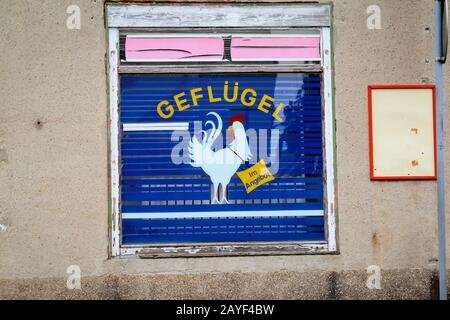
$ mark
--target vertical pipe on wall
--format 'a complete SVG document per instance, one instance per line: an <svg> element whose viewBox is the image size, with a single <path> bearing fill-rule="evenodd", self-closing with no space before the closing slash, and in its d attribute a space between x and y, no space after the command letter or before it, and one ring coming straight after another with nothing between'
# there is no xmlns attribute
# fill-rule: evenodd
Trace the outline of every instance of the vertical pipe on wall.
<svg viewBox="0 0 450 320"><path fill-rule="evenodd" d="M447 300L447 286L446 263L446 248L445 225L445 187L444 164L443 124L443 77L442 48L442 24L443 10L444 6L442 4L443 0L435 0L435 46L437 58L436 61L436 106L437 142L438 179L437 183L438 203L438 230L439 252L439 284L440 300Z"/></svg>

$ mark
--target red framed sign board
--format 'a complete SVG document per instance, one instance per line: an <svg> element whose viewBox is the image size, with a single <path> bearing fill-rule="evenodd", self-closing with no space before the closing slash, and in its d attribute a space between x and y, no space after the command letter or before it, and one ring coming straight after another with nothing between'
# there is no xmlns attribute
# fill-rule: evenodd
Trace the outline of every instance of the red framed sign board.
<svg viewBox="0 0 450 320"><path fill-rule="evenodd" d="M434 85L372 85L368 87L369 109L369 139L370 161L370 174L371 180L437 180L436 121L436 90Z"/></svg>

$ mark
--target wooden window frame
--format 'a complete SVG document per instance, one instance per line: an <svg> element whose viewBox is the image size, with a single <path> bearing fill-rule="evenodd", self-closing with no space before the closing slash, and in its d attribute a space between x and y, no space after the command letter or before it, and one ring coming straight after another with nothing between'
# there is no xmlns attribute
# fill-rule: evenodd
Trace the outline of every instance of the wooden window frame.
<svg viewBox="0 0 450 320"><path fill-rule="evenodd" d="M200 6L130 5L109 4L106 11L108 43L109 131L109 139L110 223L110 248L109 253L111 257L120 256L136 255L142 258L154 258L273 255L323 254L338 254L337 234L336 177L333 75L332 26L332 4L243 5L204 5ZM324 112L323 116L324 132L324 173L325 195L324 199L325 241L254 242L238 243L176 244L121 246L120 182L119 159L119 116L118 112L119 96L119 73L205 73L212 72L290 72L321 73L323 80L323 98ZM188 32L200 27L202 31L237 28L249 34L258 27L269 29L285 29L307 28L320 30L322 62L317 65L286 63L279 65L217 65L204 64L187 66L146 66L120 65L120 32L126 31L165 32ZM173 20L181 21L182 27L173 28ZM210 18L203 20L196 13L201 11Z"/></svg>

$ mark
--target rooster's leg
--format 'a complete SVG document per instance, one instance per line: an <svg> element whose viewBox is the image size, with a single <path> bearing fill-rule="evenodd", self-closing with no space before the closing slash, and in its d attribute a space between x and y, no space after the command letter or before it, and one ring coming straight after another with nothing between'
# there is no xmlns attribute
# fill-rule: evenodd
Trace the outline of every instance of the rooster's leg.
<svg viewBox="0 0 450 320"><path fill-rule="evenodd" d="M212 199L213 199L211 203L213 204L215 203L219 203L218 196L218 185L214 183L213 186L213 195Z"/></svg>
<svg viewBox="0 0 450 320"><path fill-rule="evenodd" d="M222 186L222 203L230 204L229 203L227 199L226 190L227 190L227 186Z"/></svg>

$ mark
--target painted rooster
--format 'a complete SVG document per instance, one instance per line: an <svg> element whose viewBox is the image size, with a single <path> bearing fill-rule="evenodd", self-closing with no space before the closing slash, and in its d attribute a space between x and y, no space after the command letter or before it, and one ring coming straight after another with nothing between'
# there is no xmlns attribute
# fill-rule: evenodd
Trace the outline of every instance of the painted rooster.
<svg viewBox="0 0 450 320"><path fill-rule="evenodd" d="M216 112L211 112L206 115L215 117L217 121L217 128L214 122L210 120L206 122L205 127L210 125L211 129L208 133L206 130L201 130L201 142L194 134L190 141L189 148L190 164L194 167L201 167L206 174L210 177L213 185L213 192L212 203L229 203L226 194L227 187L231 179L243 162L250 160L252 156L247 139L246 132L243 123L245 119L243 115L237 115L230 118L229 121L231 125L227 130L227 137L230 142L227 147L213 152L213 145L217 145L218 139L221 135L223 125L221 117Z"/></svg>

